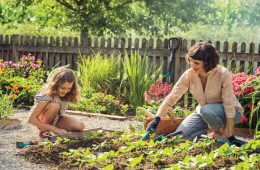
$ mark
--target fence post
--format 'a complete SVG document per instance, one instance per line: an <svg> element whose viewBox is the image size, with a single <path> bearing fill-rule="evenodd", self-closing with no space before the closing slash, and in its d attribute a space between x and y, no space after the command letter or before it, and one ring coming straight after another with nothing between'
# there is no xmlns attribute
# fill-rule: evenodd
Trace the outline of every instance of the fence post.
<svg viewBox="0 0 260 170"><path fill-rule="evenodd" d="M175 50L175 54L174 56L175 60L174 77L174 82L173 82L174 84L177 83L177 82L181 75L180 76L181 72L181 66L180 62L181 64L180 55L181 54L180 50L182 46L182 38L180 37L179 36L180 40L180 44L178 48L178 49Z"/></svg>
<svg viewBox="0 0 260 170"><path fill-rule="evenodd" d="M18 62L18 58L17 51L16 49L19 41L19 34L13 34L12 39L13 37L12 43L13 47L12 58L11 60L15 63Z"/></svg>

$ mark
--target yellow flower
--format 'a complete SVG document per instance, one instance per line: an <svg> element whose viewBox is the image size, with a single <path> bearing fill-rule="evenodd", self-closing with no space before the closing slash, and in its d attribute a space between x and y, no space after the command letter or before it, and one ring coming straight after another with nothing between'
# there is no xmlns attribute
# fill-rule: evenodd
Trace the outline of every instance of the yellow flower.
<svg viewBox="0 0 260 170"><path fill-rule="evenodd" d="M3 62L3 59L0 59L0 62Z"/></svg>
<svg viewBox="0 0 260 170"><path fill-rule="evenodd" d="M28 77L28 79L33 78L35 77L31 75Z"/></svg>

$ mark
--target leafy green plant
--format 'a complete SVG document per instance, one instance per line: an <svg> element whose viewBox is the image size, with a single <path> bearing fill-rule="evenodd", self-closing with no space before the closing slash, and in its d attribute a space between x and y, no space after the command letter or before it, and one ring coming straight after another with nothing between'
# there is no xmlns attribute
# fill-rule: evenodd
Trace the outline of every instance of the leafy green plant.
<svg viewBox="0 0 260 170"><path fill-rule="evenodd" d="M81 169L82 164L86 161L85 160L79 159L77 160L81 162L77 162L71 165L79 165L80 169Z"/></svg>
<svg viewBox="0 0 260 170"><path fill-rule="evenodd" d="M128 164L123 162L120 163L128 166L132 168L131 169L133 168L142 161L143 157L144 154L140 155L139 157L133 158L129 158L127 161L131 162L131 164Z"/></svg>
<svg viewBox="0 0 260 170"><path fill-rule="evenodd" d="M66 138L63 139L66 141L68 146L69 146L70 139Z"/></svg>
<svg viewBox="0 0 260 170"><path fill-rule="evenodd" d="M64 156L68 156L70 155L66 152L61 152L63 153L58 153L64 155L62 156L63 160L64 163Z"/></svg>
<svg viewBox="0 0 260 170"><path fill-rule="evenodd" d="M125 74L121 82L121 87L123 82L127 81L128 84L130 88L126 90L127 96L130 102L133 107L134 112L138 106L143 106L145 101L143 95L146 89L148 91L152 84L156 82L156 79L160 71L161 67L161 66L157 69L155 71L151 72L150 65L147 72L146 69L148 65L148 62L145 62L145 54L142 60L140 55L139 57L139 52L137 51L134 56L132 52L130 56L128 56L127 52L125 52L127 60L126 65L123 61L122 64L124 67Z"/></svg>
<svg viewBox="0 0 260 170"><path fill-rule="evenodd" d="M81 98L80 102L76 105L77 104L69 104L69 109L74 110L84 111L88 111L96 113L110 114L115 115L120 115L124 114L127 110L128 109L128 105L125 105L118 100L116 100L114 96L110 95L106 95L103 93L95 93L89 98Z"/></svg>
<svg viewBox="0 0 260 170"><path fill-rule="evenodd" d="M78 64L80 71L80 75L79 80L82 86L85 87L90 87L94 89L98 92L108 93L111 94L115 91L115 87L116 83L120 82L120 75L121 71L120 60L114 57L109 57L105 58L101 56L101 52L94 54L94 58L90 60L90 56L87 57L80 54L80 58Z"/></svg>

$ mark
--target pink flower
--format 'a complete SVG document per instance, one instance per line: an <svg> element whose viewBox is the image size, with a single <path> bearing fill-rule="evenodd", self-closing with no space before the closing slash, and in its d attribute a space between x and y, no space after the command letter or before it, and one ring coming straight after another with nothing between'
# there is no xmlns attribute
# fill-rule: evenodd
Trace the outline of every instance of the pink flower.
<svg viewBox="0 0 260 170"><path fill-rule="evenodd" d="M11 61L9 61L10 66L13 62Z"/></svg>
<svg viewBox="0 0 260 170"><path fill-rule="evenodd" d="M27 67L25 71L28 72L29 69Z"/></svg>
<svg viewBox="0 0 260 170"><path fill-rule="evenodd" d="M35 58L36 57L32 56L32 62L34 62Z"/></svg>
<svg viewBox="0 0 260 170"><path fill-rule="evenodd" d="M17 64L13 63L12 65L13 67L17 67Z"/></svg>
<svg viewBox="0 0 260 170"><path fill-rule="evenodd" d="M39 67L39 65L35 64L34 66L37 70Z"/></svg>
<svg viewBox="0 0 260 170"><path fill-rule="evenodd" d="M248 121L248 119L244 114L241 120L241 121L238 122L238 124L240 124L244 122L244 121Z"/></svg>

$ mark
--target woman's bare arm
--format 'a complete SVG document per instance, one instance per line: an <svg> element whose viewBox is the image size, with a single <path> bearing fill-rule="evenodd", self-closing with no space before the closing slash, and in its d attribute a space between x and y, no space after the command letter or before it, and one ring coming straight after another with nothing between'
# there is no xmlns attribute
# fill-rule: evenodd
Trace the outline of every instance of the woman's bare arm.
<svg viewBox="0 0 260 170"><path fill-rule="evenodd" d="M170 108L170 107L167 103L163 102L159 108L156 115L162 117L167 113Z"/></svg>

